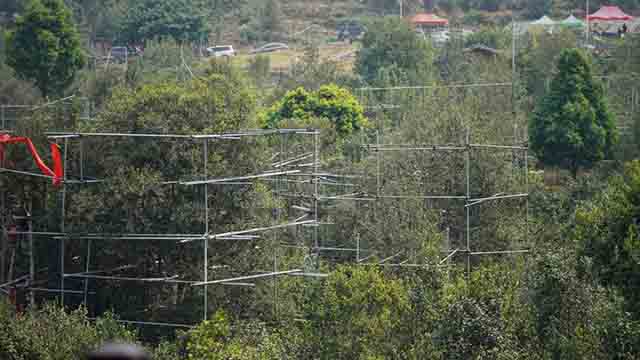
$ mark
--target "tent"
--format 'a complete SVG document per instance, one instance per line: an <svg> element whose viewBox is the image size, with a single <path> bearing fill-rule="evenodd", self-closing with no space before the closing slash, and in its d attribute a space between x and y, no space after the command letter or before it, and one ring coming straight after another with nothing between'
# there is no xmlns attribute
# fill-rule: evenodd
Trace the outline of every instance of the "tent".
<svg viewBox="0 0 640 360"><path fill-rule="evenodd" d="M537 20L532 22L530 25L547 26L552 26L556 24L554 21L547 16L546 15L541 18Z"/></svg>
<svg viewBox="0 0 640 360"><path fill-rule="evenodd" d="M628 21L633 20L633 17L623 12L619 7L615 6L602 6L598 11L592 14L587 16L588 21Z"/></svg>
<svg viewBox="0 0 640 360"><path fill-rule="evenodd" d="M412 17L410 21L415 25L438 26L445 26L449 24L449 21L434 14L424 13L420 13Z"/></svg>
<svg viewBox="0 0 640 360"><path fill-rule="evenodd" d="M583 27L584 25L584 23L579 19L572 15L571 15L560 23L562 25L568 27Z"/></svg>

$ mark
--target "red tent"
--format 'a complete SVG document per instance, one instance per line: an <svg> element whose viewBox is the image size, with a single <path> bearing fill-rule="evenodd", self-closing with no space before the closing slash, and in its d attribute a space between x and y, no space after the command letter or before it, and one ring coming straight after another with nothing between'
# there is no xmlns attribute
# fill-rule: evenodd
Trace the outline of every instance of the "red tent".
<svg viewBox="0 0 640 360"><path fill-rule="evenodd" d="M590 15L586 18L590 21L626 21L633 20L633 17L623 12L619 7L615 6L602 6L598 11Z"/></svg>
<svg viewBox="0 0 640 360"><path fill-rule="evenodd" d="M449 24L449 21L434 14L424 13L420 13L412 17L410 21L415 25L425 25L438 26L436 25L444 26Z"/></svg>

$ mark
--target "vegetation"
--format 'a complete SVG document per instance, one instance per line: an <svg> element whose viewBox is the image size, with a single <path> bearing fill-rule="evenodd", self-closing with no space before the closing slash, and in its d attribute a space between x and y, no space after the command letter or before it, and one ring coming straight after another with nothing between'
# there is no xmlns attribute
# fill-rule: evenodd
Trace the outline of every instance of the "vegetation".
<svg viewBox="0 0 640 360"><path fill-rule="evenodd" d="M7 64L14 68L18 75L27 79L33 80L45 98L51 95L60 95L63 90L70 85L74 78L75 74L85 63L85 57L80 46L78 35L72 20L70 11L61 0L31 0L27 4L25 14L17 20L15 30L9 33L7 43Z"/></svg>
<svg viewBox="0 0 640 360"><path fill-rule="evenodd" d="M160 0L66 0L69 10L40 12L55 0L32 0L29 11L10 1L6 7L23 15L18 22L4 21L13 42L31 14L64 14L64 29L80 29L71 43L77 51L92 53L92 63L67 73L43 66L52 76L65 75L45 96L76 96L49 102L38 92L38 80L13 69L0 42L0 104L33 104L20 110L3 106L2 121L14 134L30 137L48 165L48 142L56 141L65 151L66 184L55 188L49 179L25 174L36 169L30 154L21 145L5 144L0 155L0 358L12 360L76 359L105 341L142 342L157 360L207 359L405 359L409 360L516 359L640 359L640 321L638 213L640 202L640 109L638 102L636 38L608 39L609 54L577 49L582 34L571 31L518 34L514 70L511 56L512 34L503 19L534 17L543 12L559 16L584 5L578 1L472 0L402 1L405 16L426 7L465 24L482 25L470 36L456 36L435 47L398 16L399 2L388 0L296 1ZM328 33L343 16L363 23L368 30L360 41L327 45ZM99 54L102 39L117 45L145 45L125 63L105 62ZM314 218L316 205L319 223L258 232L258 236L204 237ZM230 60L203 58L203 44L232 44L242 55ZM246 54L247 46L270 40L286 41L291 49L269 54ZM551 187L545 185L544 167L561 167L573 172ZM238 136L239 130L304 128L306 135L274 131L264 136ZM54 139L45 134L52 131L112 134ZM123 325L119 319L167 323L173 326ZM253 276L299 268L303 273L257 278ZM236 279L231 283L199 284L206 266L208 280ZM288 176L262 177L272 171L293 170ZM29 268L32 243L35 278L28 280ZM64 271L64 307L58 294ZM468 48L481 42L497 51ZM312 20L317 26L296 37ZM630 10L636 1L617 1ZM199 135L229 133L206 140ZM62 223L68 238L58 238ZM96 278L75 277L87 271ZM134 138L114 134L146 134ZM320 137L306 136L319 128Z"/></svg>
<svg viewBox="0 0 640 360"><path fill-rule="evenodd" d="M361 130L367 126L367 121L363 114L363 109L353 95L346 89L333 85L324 85L318 91L309 93L305 89L301 88L288 92L281 101L277 102L264 116L263 125L268 128L276 127L282 121L286 119L293 119L303 124L308 123L314 118L324 118L333 122L337 132L342 135L348 135L355 131Z"/></svg>
<svg viewBox="0 0 640 360"><path fill-rule="evenodd" d="M371 23L370 30L365 35L362 41L362 46L357 55L355 70L366 82L373 82L383 76L390 76L402 82L417 83L423 84L428 82L432 61L432 55L428 42L423 41L407 23L397 18L384 18Z"/></svg>
<svg viewBox="0 0 640 360"><path fill-rule="evenodd" d="M209 31L207 24L208 12L204 11L204 0L198 1L176 0L145 0L143 1L135 1L133 6L128 10L120 35L120 41L129 44L141 44L146 40L163 39L172 39L178 41L200 41L208 37Z"/></svg>
<svg viewBox="0 0 640 360"><path fill-rule="evenodd" d="M531 121L530 129L532 149L544 165L563 167L570 170L575 175L580 168L590 168L598 161L610 156L616 140L613 115L608 110L602 87L593 77L591 66L583 53L573 48L562 51L558 60L558 71L552 82L550 90L542 99Z"/></svg>

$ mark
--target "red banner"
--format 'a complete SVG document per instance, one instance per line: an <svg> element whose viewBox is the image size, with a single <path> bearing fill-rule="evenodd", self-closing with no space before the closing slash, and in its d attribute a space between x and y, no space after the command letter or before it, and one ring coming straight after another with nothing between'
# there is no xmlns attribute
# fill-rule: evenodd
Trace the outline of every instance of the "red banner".
<svg viewBox="0 0 640 360"><path fill-rule="evenodd" d="M63 173L62 160L60 150L58 145L54 143L50 143L50 148L53 160L54 170L52 170L47 166L39 155L31 139L24 137L14 137L7 134L0 134L0 161L4 160L4 148L5 144L12 144L21 143L26 144L36 164L42 173L53 178L53 184L57 186L60 184L64 175Z"/></svg>

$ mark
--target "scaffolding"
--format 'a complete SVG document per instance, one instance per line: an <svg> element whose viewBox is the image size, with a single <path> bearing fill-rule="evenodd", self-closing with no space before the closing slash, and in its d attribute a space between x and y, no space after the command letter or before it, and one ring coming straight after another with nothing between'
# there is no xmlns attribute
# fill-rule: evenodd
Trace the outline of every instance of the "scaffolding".
<svg viewBox="0 0 640 360"><path fill-rule="evenodd" d="M32 302L38 292L52 293L57 295L61 304L65 306L65 296L81 296L84 304L89 304L89 296L96 293L89 291L89 282L103 280L149 284L180 284L202 289L202 319L208 319L208 287L217 284L228 286L251 287L256 285L246 281L283 276L323 277L327 275L313 272L308 273L301 269L279 269L274 255L274 271L211 280L208 249L210 241L252 241L261 238L262 234L276 230L318 224L318 185L315 174L319 174L319 131L312 129L278 129L274 130L251 130L220 134L181 135L172 134L98 133L51 132L46 134L48 138L61 144L63 149L64 178L61 183L59 208L60 216L59 231L16 231L15 235L28 237L29 273L9 283L0 285L2 289L18 284L30 291ZM66 210L70 186L87 186L109 182L108 178L99 179L88 176L86 169L87 149L82 143L91 137L113 142L119 139L133 139L164 140L188 142L195 146L202 144L202 177L197 180L175 180L161 181L158 186L178 186L186 188L200 188L204 208L202 222L204 226L201 233L179 234L155 233L75 233L68 227ZM294 220L278 219L275 224L234 231L218 232L210 228L209 209L209 189L213 186L236 186L251 185L257 181L277 181L284 176L295 175L309 177L315 193L309 195L314 204L307 214ZM91 262L97 241L166 241L177 247L192 246L189 244L202 244L202 279L188 281L178 274L164 276L138 277L118 275L124 270L135 268L135 265L125 265L107 269L102 268L94 269ZM258 173L236 176L211 177L208 169L211 141L238 141L258 137L280 137L281 150L272 157L271 168ZM38 286L34 260L34 239L52 239L59 243L59 288L49 288ZM86 241L85 267L83 272L68 272L66 266L73 254L64 254L69 244L81 240ZM289 157L285 139L291 137L312 138L313 151ZM131 324L178 327L183 327L192 325L167 322L124 319L125 323ZM41 178L49 177L33 172L15 170L2 167L0 173ZM312 251L318 244L317 227L312 227L314 236L308 251ZM71 288L66 282L77 279L82 282L82 290ZM78 159L78 168L70 169L73 163L73 159ZM77 154L73 154L73 142L78 142Z"/></svg>
<svg viewBox="0 0 640 360"><path fill-rule="evenodd" d="M240 289L253 289L259 279L273 279L273 312L278 315L278 277L288 276L323 279L328 275L320 271L320 260L330 262L337 255L354 265L415 269L452 266L457 259L464 259L466 273L470 274L474 258L482 256L520 255L529 252L528 248L483 248L475 235L481 226L478 209L489 204L519 202L525 209L522 221L525 237L528 233L528 147L525 127L514 121L513 139L508 143L486 143L474 140L471 126L462 124L453 131L458 141L400 143L389 141L393 134L385 118L373 116L378 128L373 138L363 137L356 147L366 161L373 161L369 171L327 170L321 168L320 130L312 129L251 130L217 134L82 133L72 132L50 132L45 135L62 146L65 175L59 193L59 231L42 231L32 228L17 234L28 238L29 272L17 282L30 291L32 302L36 293L54 294L62 304L80 303L89 304L99 289L91 290L97 282L130 283L140 286L177 286L201 292L202 320L209 317L209 288L214 285ZM141 144L145 141L162 141L183 142L203 151L192 160L202 165L198 175L184 178L160 179L156 185L198 190L192 198L200 198L202 231L188 233L164 231L139 233L124 230L96 231L77 231L69 227L67 210L70 194L80 188L108 183L109 177L91 176L87 163L92 153L90 141L117 142L124 139ZM327 235L331 227L344 226L339 218L332 219L331 209L340 202L370 207L376 224L371 228L364 227L370 238L382 237L385 220L380 212L392 202L416 202L414 206L432 208L436 211L447 209L447 214L419 220L437 223L442 242L438 258L427 261L417 253L414 245L396 249L368 241L359 233L352 239ZM268 184L276 198L286 202L293 216L285 217L277 210L274 223L220 231L211 224L209 203L212 188L225 187L253 186L258 183ZM131 244L161 242L176 250L202 245L200 278L187 278L176 269L142 276L128 276L125 271L137 268L136 264L124 262L105 267L93 264L99 241ZM389 155L435 154L431 161L442 169L453 168L446 176L458 191L438 191L410 192L405 185L395 183L385 175L384 166L394 163L384 159ZM272 153L267 165L251 173L214 175L209 167L210 145L264 137L280 139L271 144ZM211 264L210 243L222 241L233 244L258 240L271 241L273 253L273 268L268 270L256 268L249 272L211 278L210 270L227 265ZM473 190L477 162L474 157L483 153L498 153L514 165L513 178L522 182L519 192L515 187L491 193ZM443 87L358 89L368 111L386 113L403 110L395 94L409 91L420 104ZM36 276L41 270L37 268L33 254L37 241L56 241L59 247L58 272L58 286L43 286ZM512 95L510 83L445 86L446 91L501 89L508 98ZM291 249L305 254L303 263L283 267L278 256L279 249ZM195 325L176 322L125 318L123 323L147 326L189 327ZM295 234L292 242L279 239L275 231L300 228L308 232L309 238ZM1 167L0 172L5 175L47 177L40 174ZM70 245L80 241L86 246L80 250ZM423 179L435 178L439 174L428 172ZM421 243L423 239L410 239L411 243ZM399 178L405 180L411 177L400 173ZM463 175L455 174L454 169L462 169ZM294 144L298 138L311 140ZM70 301L69 296L82 300ZM404 210L398 205L398 213Z"/></svg>

